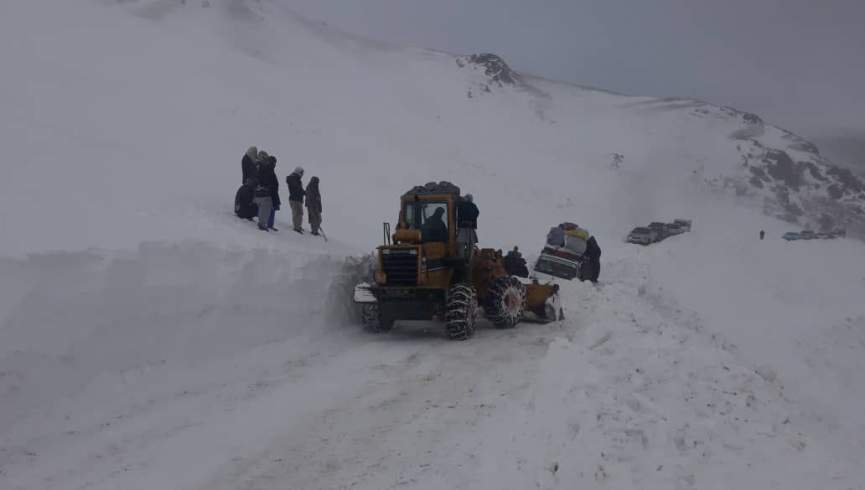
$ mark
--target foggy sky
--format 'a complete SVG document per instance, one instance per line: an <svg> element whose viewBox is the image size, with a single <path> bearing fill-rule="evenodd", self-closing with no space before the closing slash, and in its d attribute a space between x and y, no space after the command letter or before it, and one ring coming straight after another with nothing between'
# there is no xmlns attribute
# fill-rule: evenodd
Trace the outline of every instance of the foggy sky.
<svg viewBox="0 0 865 490"><path fill-rule="evenodd" d="M865 132L865 0L363 0L281 0L305 16L324 21L338 29L381 40L457 53L493 52L504 57L516 70L630 94L693 97L761 114L770 122L813 138L841 131Z"/></svg>

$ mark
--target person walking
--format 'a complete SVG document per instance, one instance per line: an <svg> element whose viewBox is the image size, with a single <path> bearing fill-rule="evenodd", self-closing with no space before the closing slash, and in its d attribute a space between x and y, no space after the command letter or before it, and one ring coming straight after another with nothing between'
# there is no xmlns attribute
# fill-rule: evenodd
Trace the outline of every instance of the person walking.
<svg viewBox="0 0 865 490"><path fill-rule="evenodd" d="M305 193L302 182L302 178L304 171L303 167L298 166L290 175L286 177L286 181L289 188L289 202L292 213L292 222L294 231L301 234L303 233L302 225L303 213L303 204Z"/></svg>
<svg viewBox="0 0 865 490"><path fill-rule="evenodd" d="M765 231L763 230L761 230L759 234L759 236L760 240L764 240L765 235Z"/></svg>
<svg viewBox="0 0 865 490"><path fill-rule="evenodd" d="M308 214L308 219L311 229L311 234L318 236L322 219L322 206L319 185L319 177L313 176L306 188L305 193L305 204Z"/></svg>

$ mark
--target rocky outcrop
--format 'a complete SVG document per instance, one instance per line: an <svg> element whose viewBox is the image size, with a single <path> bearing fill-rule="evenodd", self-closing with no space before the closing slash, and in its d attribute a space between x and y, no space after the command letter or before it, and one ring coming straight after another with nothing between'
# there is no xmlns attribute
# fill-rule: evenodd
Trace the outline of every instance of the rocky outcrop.
<svg viewBox="0 0 865 490"><path fill-rule="evenodd" d="M740 149L747 172L743 180L753 189L750 193L763 196L767 211L783 219L819 229L835 226L847 227L855 234L865 237L865 183L848 169L836 166L820 155L816 146L800 137L786 131L771 128L782 133L780 140L789 142L783 149L769 147L757 138L749 139L750 146ZM730 136L736 139L737 132Z"/></svg>
<svg viewBox="0 0 865 490"><path fill-rule="evenodd" d="M471 99L473 93L480 92L488 93L492 91L492 87L518 86L522 84L519 74L510 68L508 64L499 56L491 53L483 53L457 57L456 62L459 67L465 69L471 69L480 73L481 77L469 91L468 95Z"/></svg>

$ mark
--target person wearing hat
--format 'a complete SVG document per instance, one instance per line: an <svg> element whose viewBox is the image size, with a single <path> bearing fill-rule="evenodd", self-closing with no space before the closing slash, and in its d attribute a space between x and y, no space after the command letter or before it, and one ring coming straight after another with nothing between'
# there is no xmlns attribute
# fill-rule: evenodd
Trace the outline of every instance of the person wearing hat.
<svg viewBox="0 0 865 490"><path fill-rule="evenodd" d="M311 228L311 235L319 235L319 231L322 219L321 217L322 209L321 197L319 187L319 179L317 176L313 176L306 188L305 193L305 204L308 214L308 218Z"/></svg>
<svg viewBox="0 0 865 490"><path fill-rule="evenodd" d="M289 202L292 213L292 222L294 231L302 234L303 205L305 193L302 182L302 177L305 170L299 166L285 179L289 188Z"/></svg>
<svg viewBox="0 0 865 490"><path fill-rule="evenodd" d="M477 219L479 215L479 211L477 207L474 203L472 194L466 194L464 198L457 204L457 241L460 255L467 260L470 260L474 247L478 240L476 231L477 227Z"/></svg>

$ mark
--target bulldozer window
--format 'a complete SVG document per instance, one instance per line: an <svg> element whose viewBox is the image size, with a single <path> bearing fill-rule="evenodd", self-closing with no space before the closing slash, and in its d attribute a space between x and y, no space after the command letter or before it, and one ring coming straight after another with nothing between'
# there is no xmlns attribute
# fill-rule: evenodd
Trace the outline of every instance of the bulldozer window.
<svg viewBox="0 0 865 490"><path fill-rule="evenodd" d="M448 219L448 204L445 202L413 202L406 204L405 213L405 220L409 228L421 230L424 235L423 241L447 241Z"/></svg>

